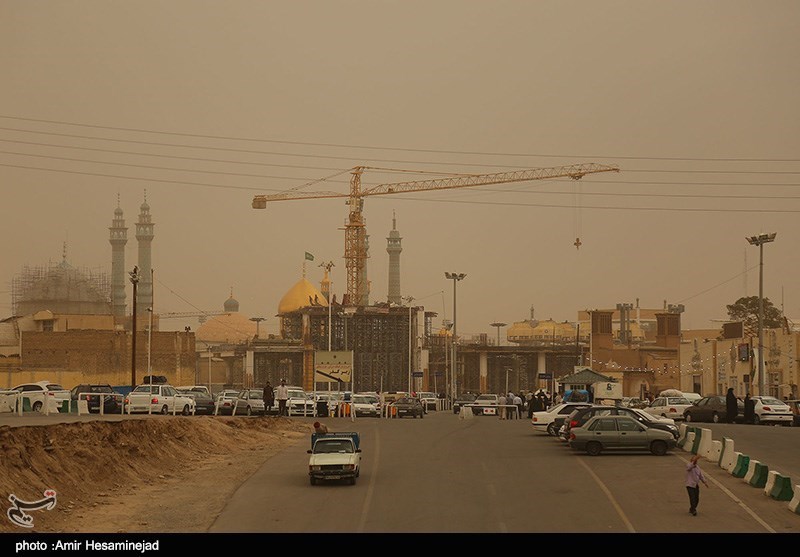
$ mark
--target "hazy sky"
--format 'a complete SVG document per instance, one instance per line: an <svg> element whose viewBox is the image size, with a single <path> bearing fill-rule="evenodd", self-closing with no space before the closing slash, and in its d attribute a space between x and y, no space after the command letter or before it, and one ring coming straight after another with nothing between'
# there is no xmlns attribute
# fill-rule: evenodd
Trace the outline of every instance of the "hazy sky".
<svg viewBox="0 0 800 557"><path fill-rule="evenodd" d="M385 301L388 289L387 239L394 211L402 240L401 294L452 320L453 286L445 271L467 273L457 290L459 334L496 333L489 323L527 320L532 306L538 319L575 320L578 311L638 302L646 309L684 303L683 327L708 328L739 296L758 294L758 249L747 244L745 236L776 231L776 241L765 247L765 294L790 317L800 318L798 239L800 232L800 3L794 1L433 1L58 1L0 0L0 182L2 186L0 317L11 315L11 281L25 266L59 262L65 241L71 265L111 271L108 231L119 196L129 232L125 267L136 265L134 226L146 188L154 225L155 312L220 311L232 288L244 314L267 317L260 333L276 333L278 300L301 276L305 251L314 254L307 278L318 285L323 261L333 261L333 288L340 299L345 287L343 199L290 201L252 210L252 196L292 189L358 165L440 173L486 173L588 162L619 165L621 173L589 175L579 182L556 180L366 198L364 210L371 247L368 270L372 301ZM369 169L364 175L365 186L431 176ZM347 191L348 174L303 189ZM197 326L196 319L162 321L162 329Z"/></svg>

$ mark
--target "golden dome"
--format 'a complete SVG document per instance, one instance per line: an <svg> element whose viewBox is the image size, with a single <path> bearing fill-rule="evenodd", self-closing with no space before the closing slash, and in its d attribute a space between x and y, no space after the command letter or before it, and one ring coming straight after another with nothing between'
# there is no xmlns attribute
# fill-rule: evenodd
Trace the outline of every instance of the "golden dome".
<svg viewBox="0 0 800 557"><path fill-rule="evenodd" d="M278 314L284 314L293 312L305 307L313 305L311 300L315 300L320 306L327 307L329 303L325 298L313 285L310 281L303 277L283 296L279 303Z"/></svg>
<svg viewBox="0 0 800 557"><path fill-rule="evenodd" d="M508 340L516 341L525 340L532 340L533 336L533 325L528 321L524 321L520 322L515 322L512 326L507 329L506 336Z"/></svg>
<svg viewBox="0 0 800 557"><path fill-rule="evenodd" d="M197 340L212 343L226 343L235 344L244 342L254 337L257 330L257 324L244 315L238 312L236 313L228 313L211 317L199 327L196 333Z"/></svg>
<svg viewBox="0 0 800 557"><path fill-rule="evenodd" d="M576 330L569 322L561 323L557 323L551 319L549 320L539 322L533 329L533 336L539 340L546 340L554 337L557 339L568 337L574 337Z"/></svg>

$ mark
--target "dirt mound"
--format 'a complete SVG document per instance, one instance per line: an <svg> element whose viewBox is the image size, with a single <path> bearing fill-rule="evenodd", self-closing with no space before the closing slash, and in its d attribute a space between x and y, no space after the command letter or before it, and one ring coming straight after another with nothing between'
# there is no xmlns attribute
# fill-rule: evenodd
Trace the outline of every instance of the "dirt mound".
<svg viewBox="0 0 800 557"><path fill-rule="evenodd" d="M147 418L88 422L29 427L0 428L0 492L6 509L12 506L8 496L30 502L42 499L46 489L56 490L57 502L55 509L29 511L34 527L29 529L16 526L6 517L0 517L0 532L202 532L211 524L234 489L272 454L308 435L314 429L308 424L283 418L175 417L152 416Z"/></svg>

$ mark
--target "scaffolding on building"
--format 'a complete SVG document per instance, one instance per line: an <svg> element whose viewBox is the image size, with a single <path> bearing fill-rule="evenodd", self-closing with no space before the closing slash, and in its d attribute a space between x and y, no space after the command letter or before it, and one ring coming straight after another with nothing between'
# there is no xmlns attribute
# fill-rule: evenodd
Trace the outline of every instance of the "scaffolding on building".
<svg viewBox="0 0 800 557"><path fill-rule="evenodd" d="M102 315L111 313L111 282L109 274L105 271L83 267L75 268L63 261L57 264L51 263L38 266L24 266L21 272L12 279L12 312L15 316L32 314L38 311L47 309L56 313L78 315Z"/></svg>

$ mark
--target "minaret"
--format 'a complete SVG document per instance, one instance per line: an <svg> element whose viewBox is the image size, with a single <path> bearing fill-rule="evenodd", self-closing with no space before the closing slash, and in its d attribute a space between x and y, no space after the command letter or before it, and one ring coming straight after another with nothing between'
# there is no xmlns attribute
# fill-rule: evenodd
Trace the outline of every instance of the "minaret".
<svg viewBox="0 0 800 557"><path fill-rule="evenodd" d="M393 227L387 239L387 251L389 255L389 272L388 295L388 302L400 305L401 301L400 274L400 254L402 250L400 233L396 228L396 218L393 211Z"/></svg>
<svg viewBox="0 0 800 557"><path fill-rule="evenodd" d="M136 224L136 238L138 242L138 255L139 281L137 289L137 314L147 314L147 309L152 307L153 299L152 267L151 256L151 245L154 235L154 225L151 221L150 208L146 200L146 190L145 193L145 199L140 208L139 220Z"/></svg>
<svg viewBox="0 0 800 557"><path fill-rule="evenodd" d="M124 249L127 242L127 228L123 216L123 212L119 204L119 194L118 196L118 205L114 212L114 216L111 227L109 228L110 236L109 240L112 247L112 284L111 297L112 315L116 317L124 317L126 309L126 289L125 256Z"/></svg>

